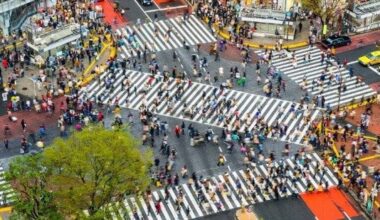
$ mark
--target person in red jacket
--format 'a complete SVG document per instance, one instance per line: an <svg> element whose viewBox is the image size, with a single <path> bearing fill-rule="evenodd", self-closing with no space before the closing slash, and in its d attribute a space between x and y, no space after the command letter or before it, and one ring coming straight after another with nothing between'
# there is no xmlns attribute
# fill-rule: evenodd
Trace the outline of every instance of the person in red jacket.
<svg viewBox="0 0 380 220"><path fill-rule="evenodd" d="M159 214L161 213L161 203L160 205L161 200L159 200L155 203L156 213Z"/></svg>
<svg viewBox="0 0 380 220"><path fill-rule="evenodd" d="M179 125L176 125L175 129L175 133L178 139L180 137L181 129Z"/></svg>
<svg viewBox="0 0 380 220"><path fill-rule="evenodd" d="M9 65L8 61L4 58L2 60L2 65L4 69L7 69Z"/></svg>

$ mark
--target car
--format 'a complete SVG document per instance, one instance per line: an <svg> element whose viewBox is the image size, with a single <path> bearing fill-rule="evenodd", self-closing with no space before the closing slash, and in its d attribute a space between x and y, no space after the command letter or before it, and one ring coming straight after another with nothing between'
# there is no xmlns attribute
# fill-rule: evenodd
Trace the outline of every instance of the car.
<svg viewBox="0 0 380 220"><path fill-rule="evenodd" d="M335 35L331 36L322 41L322 45L326 47L326 48L337 47L345 46L351 44L351 39L347 36L342 36Z"/></svg>
<svg viewBox="0 0 380 220"><path fill-rule="evenodd" d="M377 50L360 57L359 56L358 62L365 66L371 65L378 64L380 63L380 50Z"/></svg>
<svg viewBox="0 0 380 220"><path fill-rule="evenodd" d="M144 6L151 6L153 4L152 0L139 0L140 3Z"/></svg>

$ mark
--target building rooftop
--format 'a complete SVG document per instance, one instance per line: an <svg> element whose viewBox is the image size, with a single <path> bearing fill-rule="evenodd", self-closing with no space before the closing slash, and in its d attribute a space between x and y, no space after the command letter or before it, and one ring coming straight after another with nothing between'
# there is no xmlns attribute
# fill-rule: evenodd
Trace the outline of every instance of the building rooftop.
<svg viewBox="0 0 380 220"><path fill-rule="evenodd" d="M371 16L375 14L380 14L380 0L371 0L361 4L355 5L353 10L352 12L356 14L359 18L363 18Z"/></svg>

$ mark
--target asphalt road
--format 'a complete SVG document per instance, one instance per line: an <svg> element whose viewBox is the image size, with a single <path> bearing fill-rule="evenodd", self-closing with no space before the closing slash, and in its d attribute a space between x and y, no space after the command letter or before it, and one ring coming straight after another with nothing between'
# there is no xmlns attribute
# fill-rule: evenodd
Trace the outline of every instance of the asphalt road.
<svg viewBox="0 0 380 220"><path fill-rule="evenodd" d="M357 49L338 54L337 56L340 61L342 61L346 58L350 62L354 62L350 65L353 67L354 73L356 75L362 76L364 80L367 84L371 84L373 83L380 82L380 75L379 71L375 71L368 67L366 67L356 62L358 58L375 50L377 50L376 49L375 45L368 45L370 46L361 47L357 48Z"/></svg>
<svg viewBox="0 0 380 220"><path fill-rule="evenodd" d="M177 11L169 10L162 10L168 7L177 7L182 5L174 4L167 4L162 6L158 5L153 1L152 0L153 4L149 6L145 5L144 5L139 1L141 0L120 0L120 7L126 10L125 17L127 20L129 24L134 23L140 18L142 23L144 20L151 21L155 19L156 16L158 20L162 19L166 19L168 15L169 16L174 16Z"/></svg>
<svg viewBox="0 0 380 220"><path fill-rule="evenodd" d="M316 218L301 199L285 199L283 200L275 201L271 201L254 205L254 211L259 218L259 219L270 220L315 220ZM220 213L203 218L201 219L208 220L234 220L236 210Z"/></svg>
<svg viewBox="0 0 380 220"><path fill-rule="evenodd" d="M140 0L120 0L120 7L126 10L125 16L129 24L137 23L135 22L140 18L142 23L143 22L148 18L148 16L145 12L145 10L157 9L158 8L154 5L150 6L143 6L139 3L137 2Z"/></svg>
<svg viewBox="0 0 380 220"><path fill-rule="evenodd" d="M159 120L168 122L169 128L168 135L169 139L168 144L177 151L178 155L174 168L175 171L179 172L183 165L187 165L189 172L195 172L199 175L207 176L211 176L231 170L238 170L243 168L243 157L239 150L239 146L235 146L231 154L227 153L227 145L220 139L218 144L210 143L206 143L195 146L190 146L190 139L187 134L188 130L187 127L189 123L185 122L186 125L185 134L178 138L174 136L174 129L175 125L181 125L182 121L176 118L159 116ZM277 158L281 158L281 153L283 149L284 143L271 140L266 140L264 144L264 154L267 155L272 152L276 155ZM138 115L138 111L124 109L122 112L122 116L126 122L127 115L131 112L136 123L130 128L132 133L139 139L141 136L142 127ZM7 150L0 146L0 159L8 158L19 154L20 143L20 139L10 140L10 148ZM155 156L160 159L162 164L166 162L166 157L160 153L160 148L163 138L163 134L155 137L154 148L149 140L147 144L142 148L151 148L155 151ZM47 127L47 135L45 139L45 143L47 147L59 134L59 131L55 124L54 124ZM221 152L226 156L226 166L217 167L217 158ZM209 126L201 124L193 123L193 126L203 135ZM110 114L106 115L105 122L106 127L110 127L114 119L114 115ZM216 135L221 135L221 128L212 128ZM292 145L291 149L294 153L301 147L297 145ZM39 149L33 146L30 151L35 151Z"/></svg>
<svg viewBox="0 0 380 220"><path fill-rule="evenodd" d="M198 54L195 50L195 46L191 46L189 51L184 48L180 48L176 49L177 59L173 59L173 50L162 51L157 53L157 60L161 69L166 64L170 72L175 67L180 72L185 72L186 75L194 81L199 82L199 77L193 75L193 65L192 56L194 55L198 57L196 62L199 67L199 59L207 58L208 63L208 67L204 69L200 69L202 73L202 82L205 83L204 78L209 71L211 77L213 86L219 86L228 79L230 79L230 69L233 67L238 67L242 76L243 73L243 67L240 62L228 60L223 58L215 62L215 56L208 53L204 48ZM263 64L261 67L261 84L258 86L256 80L258 75L255 73L256 67L255 61L258 59L252 50L253 62L248 64L245 69L246 75L246 83L244 87L237 85L232 89L260 95L264 96L263 87L263 83L266 79L267 65ZM286 92L281 94L281 99L298 102L302 98L303 93L299 86L285 75L282 76L286 83ZM148 64L143 64L143 71L147 72L149 71ZM219 67L223 67L224 73L222 77L219 73ZM218 76L218 81L214 82L214 76Z"/></svg>

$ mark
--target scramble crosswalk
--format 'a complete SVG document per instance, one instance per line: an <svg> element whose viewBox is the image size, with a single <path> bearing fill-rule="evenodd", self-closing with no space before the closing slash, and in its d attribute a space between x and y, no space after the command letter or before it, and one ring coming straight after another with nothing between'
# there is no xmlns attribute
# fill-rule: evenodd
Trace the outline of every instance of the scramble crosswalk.
<svg viewBox="0 0 380 220"><path fill-rule="evenodd" d="M326 106L328 104L333 107L359 101L363 98L365 99L373 96L377 93L371 88L355 76L350 76L349 71L344 67L337 65L331 65L325 74L324 81L321 75L327 65L321 63L321 54L322 52L319 48L315 47L313 48L306 48L294 51L297 62L296 66L293 65L290 52L287 56L279 56L279 54L275 54L272 58L272 65L278 69L292 80L302 87L305 87L310 94L318 98L324 97ZM304 57L310 52L310 60L304 62ZM258 55L263 55L265 51L258 51ZM318 80L325 82L317 84ZM338 83L341 79L342 84Z"/></svg>
<svg viewBox="0 0 380 220"><path fill-rule="evenodd" d="M183 47L185 42L188 45L195 45L205 43L215 42L216 38L212 34L202 23L196 16L192 15L184 22L182 17L177 17L169 19L146 23L139 25L126 26L125 28L116 29L116 33L120 38L123 43L119 48L122 58L128 58L137 55L139 49L141 53L144 46L150 51L155 52Z"/></svg>
<svg viewBox="0 0 380 220"><path fill-rule="evenodd" d="M200 183L197 188L195 183L190 184L188 183L173 187L168 187L167 194L164 189L158 189L152 192L150 201L134 196L128 197L122 201L109 204L105 209L109 219L128 219L132 220L143 219L193 219L224 211L242 207L247 205L260 203L276 199L274 186L282 186L276 191L279 199L307 192L311 187L315 190L320 190L322 185L324 189L337 186L338 181L330 169L321 164L325 164L316 153L312 153L303 155L296 159L294 157L284 159L270 163L263 163L257 164L248 169L233 171L207 178L208 183ZM161 213L156 213L155 204L160 201ZM270 185L274 190L267 190L265 185ZM283 168L283 175L275 175L274 173L280 173Z"/></svg>
<svg viewBox="0 0 380 220"><path fill-rule="evenodd" d="M113 104L117 103L121 107L139 110L142 105L147 106L148 110L156 114L166 116L172 117L218 127L223 127L226 123L231 130L237 130L241 132L250 131L259 128L263 124L270 128L266 136L298 144L303 144L305 140L304 137L312 122L319 116L320 112L318 109L310 109L308 105L296 103L288 101L251 94L239 91L218 88L213 86L170 78L169 81L164 82L159 75L153 76L149 74L135 71L118 69L114 72L108 71L102 74L98 80L94 80L91 84L79 91L82 98L95 100L104 104ZM126 88L122 83L127 79L133 89ZM229 108L225 103L228 102L232 103ZM188 112L193 112L192 117L187 115ZM179 91L181 96L177 96ZM280 127L282 132L280 136Z"/></svg>
<svg viewBox="0 0 380 220"><path fill-rule="evenodd" d="M14 191L8 181L5 180L5 172L2 166L0 166L0 206L4 206L10 204L14 201L14 195L15 197Z"/></svg>

